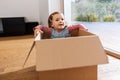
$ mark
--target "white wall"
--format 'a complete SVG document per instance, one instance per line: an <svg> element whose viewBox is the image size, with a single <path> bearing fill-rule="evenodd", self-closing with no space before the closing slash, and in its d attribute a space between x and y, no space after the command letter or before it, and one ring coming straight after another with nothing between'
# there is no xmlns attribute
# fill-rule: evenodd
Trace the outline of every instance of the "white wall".
<svg viewBox="0 0 120 80"><path fill-rule="evenodd" d="M0 0L0 18L3 17L25 17L26 19L26 21L40 21L40 13L39 8L40 4L39 6L39 0Z"/></svg>
<svg viewBox="0 0 120 80"><path fill-rule="evenodd" d="M46 25L47 25L47 20L49 13L49 7L48 0L40 0L40 4L39 2L40 8L39 6L40 10L39 8L40 14L40 16L41 24Z"/></svg>
<svg viewBox="0 0 120 80"><path fill-rule="evenodd" d="M38 22L43 24L45 25L49 24L47 23L47 19L49 15L49 14L55 11L60 11L60 0L0 0L0 18L3 17L25 17L26 21L26 22L31 21L38 21Z"/></svg>

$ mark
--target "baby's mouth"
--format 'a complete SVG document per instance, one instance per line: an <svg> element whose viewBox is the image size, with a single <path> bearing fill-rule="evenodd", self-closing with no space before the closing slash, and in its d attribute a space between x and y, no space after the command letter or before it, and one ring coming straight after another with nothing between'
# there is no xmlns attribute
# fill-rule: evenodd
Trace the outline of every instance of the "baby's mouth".
<svg viewBox="0 0 120 80"><path fill-rule="evenodd" d="M59 26L64 26L64 24L59 24Z"/></svg>

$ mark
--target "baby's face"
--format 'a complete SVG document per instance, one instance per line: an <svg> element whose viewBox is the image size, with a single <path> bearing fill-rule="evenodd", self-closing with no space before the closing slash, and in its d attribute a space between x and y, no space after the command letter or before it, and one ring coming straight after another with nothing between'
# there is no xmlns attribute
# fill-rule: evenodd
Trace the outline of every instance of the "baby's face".
<svg viewBox="0 0 120 80"><path fill-rule="evenodd" d="M62 30L65 26L65 22L64 19L63 14L55 14L54 16L53 14L52 23L52 27L54 27L54 29L58 30Z"/></svg>

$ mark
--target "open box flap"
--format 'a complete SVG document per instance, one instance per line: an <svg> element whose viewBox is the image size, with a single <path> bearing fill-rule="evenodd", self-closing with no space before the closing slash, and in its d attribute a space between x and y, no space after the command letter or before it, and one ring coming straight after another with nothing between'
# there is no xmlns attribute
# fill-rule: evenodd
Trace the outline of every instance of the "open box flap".
<svg viewBox="0 0 120 80"><path fill-rule="evenodd" d="M37 71L53 70L60 69L72 68L79 67L95 65L107 63L107 57L102 46L100 41L98 37L99 36L94 35L90 35L88 36L71 37L67 38L51 39L47 39L38 41L37 40L35 45L36 47L36 67Z"/></svg>

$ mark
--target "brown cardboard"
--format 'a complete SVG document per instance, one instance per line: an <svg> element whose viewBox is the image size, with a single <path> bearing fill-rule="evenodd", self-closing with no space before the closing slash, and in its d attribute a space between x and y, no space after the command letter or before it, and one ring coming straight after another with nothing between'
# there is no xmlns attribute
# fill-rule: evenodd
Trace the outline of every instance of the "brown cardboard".
<svg viewBox="0 0 120 80"><path fill-rule="evenodd" d="M40 71L38 75L39 75L39 80L97 80L97 66L88 66L90 67L87 66L85 67L76 68L66 69L57 70L45 71Z"/></svg>
<svg viewBox="0 0 120 80"><path fill-rule="evenodd" d="M97 80L97 65L99 64L103 64L107 63L107 57L99 39L99 37L95 35L85 31L79 30L74 31L76 32L72 32L71 36L78 36L76 37L63 38L53 39L45 39L46 37L42 36L45 40L36 41L36 45L35 43L36 49L36 70L39 71L39 80Z"/></svg>

